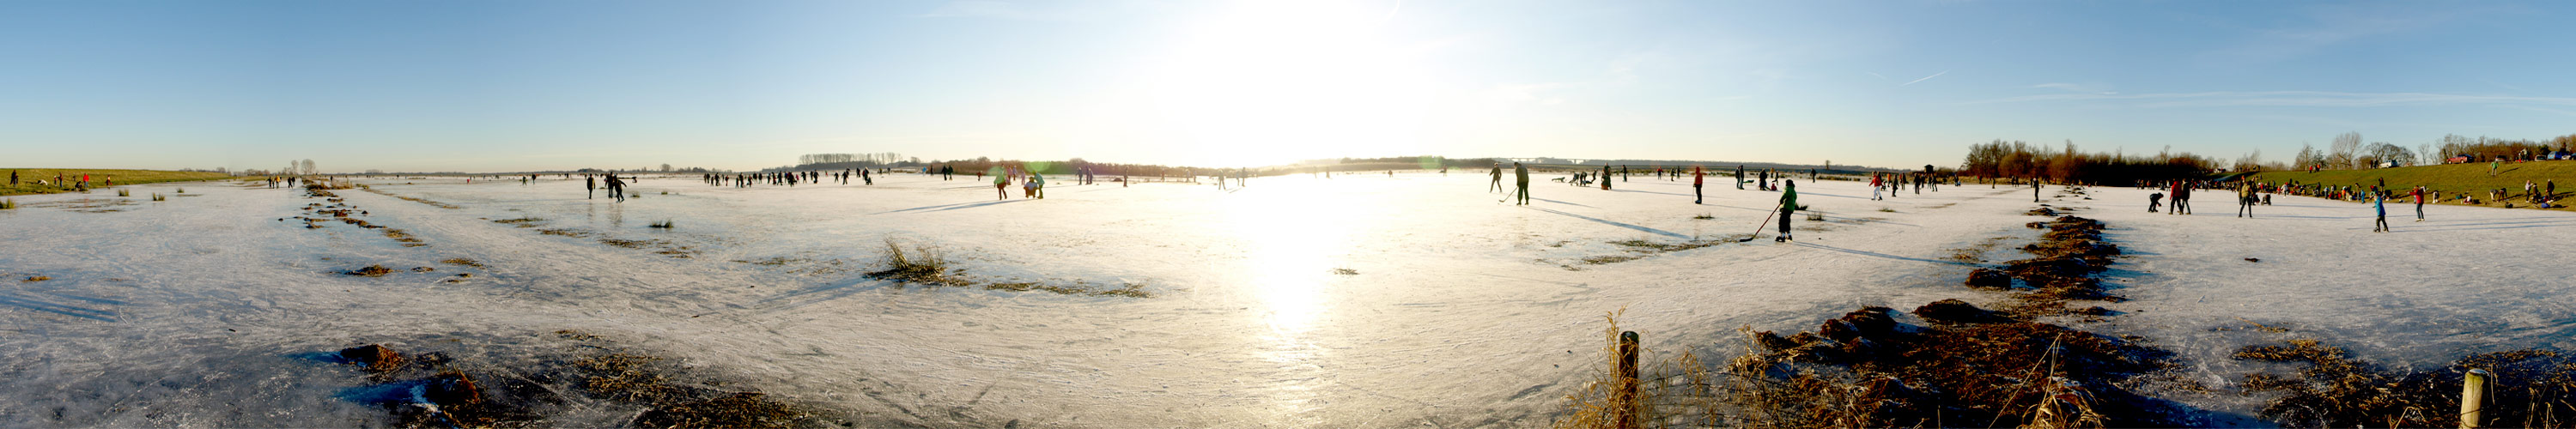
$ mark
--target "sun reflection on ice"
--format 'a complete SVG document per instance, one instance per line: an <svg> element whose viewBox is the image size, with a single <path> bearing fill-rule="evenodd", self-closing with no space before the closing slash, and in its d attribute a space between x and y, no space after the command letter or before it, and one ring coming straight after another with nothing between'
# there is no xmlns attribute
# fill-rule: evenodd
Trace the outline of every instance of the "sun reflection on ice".
<svg viewBox="0 0 2576 429"><path fill-rule="evenodd" d="M1350 219L1317 193L1326 191L1297 179L1268 179L1255 195L1236 195L1226 201L1237 233L1246 247L1243 276L1251 297L1263 307L1257 313L1266 329L1256 335L1266 346L1258 352L1259 358L1277 365L1278 379L1268 386L1277 397L1278 411L1291 416L1314 410L1315 387L1322 383L1321 368L1311 363L1328 350L1310 339L1312 332L1329 319L1331 307L1329 300L1339 257L1347 252Z"/></svg>

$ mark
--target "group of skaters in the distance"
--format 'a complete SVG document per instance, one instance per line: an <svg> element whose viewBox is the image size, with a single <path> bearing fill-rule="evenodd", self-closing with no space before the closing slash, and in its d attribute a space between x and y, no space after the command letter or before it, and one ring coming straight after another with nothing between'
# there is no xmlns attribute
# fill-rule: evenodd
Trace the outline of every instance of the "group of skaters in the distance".
<svg viewBox="0 0 2576 429"><path fill-rule="evenodd" d="M40 178L33 181L36 185L54 187L61 190L80 191L84 192L91 189L90 183L92 178L90 174L85 173L67 177L63 172L57 172L51 182ZM12 170L9 175L9 185L16 186L21 183L21 178L17 170ZM103 180L102 187L113 187L113 175L102 175ZM71 179L77 178L76 182Z"/></svg>
<svg viewBox="0 0 2576 429"><path fill-rule="evenodd" d="M1938 192L1938 186L1947 178L1956 188L1959 178L1956 176L1921 172L1883 173L1872 173L1870 182L1873 192L1872 200L1880 200L1902 194L1906 187L1911 186L1914 194L1920 195L1927 187L1932 191Z"/></svg>
<svg viewBox="0 0 2576 429"><path fill-rule="evenodd" d="M1777 191L1782 193L1772 215L1778 218L1778 234L1774 242L1791 242L1792 222L1795 212L1807 208L1798 204L1794 180L1768 169L1755 172L1757 180L1748 182L1746 178L1747 170L1739 164L1733 171L1737 189L1744 190L1747 183L1755 183L1758 191ZM1630 167L1604 165L1596 172L1587 167L1568 177L1556 179L1575 186L1588 187L1597 185L1601 190L1611 190L1614 177L1619 181L1627 180L1633 172ZM1514 184L1505 200L1513 200L1516 205L1530 205L1530 167L1516 160L1512 165ZM1692 178L1694 204L1703 204L1705 179L1709 174L1703 167L1693 166L1687 174ZM1682 170L1657 167L1648 172L1658 180L1677 181L1685 174ZM1497 161L1489 171L1490 183L1489 192L1502 192L1503 167ZM1810 170L1811 177L1819 172Z"/></svg>
<svg viewBox="0 0 2576 429"><path fill-rule="evenodd" d="M2158 192L2149 195L2148 211L2184 215L2191 214L2189 199L2194 190L2217 190L2234 192L2238 198L2239 210L2236 217L2252 218L2255 205L2271 206L2273 193L2370 204L2375 214L2373 232L2390 232L2391 228L2386 221L2386 203L2391 199L2414 204L2415 222L2425 222L2424 204L2445 201L2441 191L2419 186L2403 189L2388 186L2383 177L2369 184L2333 185L2292 181L2281 183L2266 183L2243 180L2228 182L2200 180L2172 180L2153 185ZM2520 200L2541 208L2561 207L2554 180L2527 181L2518 196L2503 188L2488 190L2486 200L2464 193L2453 196L2457 204L2480 205L2494 201ZM2138 187L2147 190L2149 181L2140 181ZM2506 203L2506 208L2513 208L2513 203Z"/></svg>
<svg viewBox="0 0 2576 429"><path fill-rule="evenodd" d="M720 174L702 174L702 182L710 186L730 186L738 188L746 188L762 184L792 187L801 184L820 184L828 181L846 185L853 178L859 179L863 185L873 185L873 176L890 170L858 168L829 171L808 171L745 173L728 175Z"/></svg>

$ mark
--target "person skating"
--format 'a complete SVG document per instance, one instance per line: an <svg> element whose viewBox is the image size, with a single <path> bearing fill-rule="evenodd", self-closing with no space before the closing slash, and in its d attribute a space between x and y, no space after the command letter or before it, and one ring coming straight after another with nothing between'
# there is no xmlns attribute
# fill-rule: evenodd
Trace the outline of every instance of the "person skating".
<svg viewBox="0 0 2576 429"><path fill-rule="evenodd" d="M1775 238L1775 242L1784 242L1792 240L1791 220L1795 212L1800 208L1796 201L1796 193L1794 189L1794 180L1784 180L1782 188L1783 193L1778 207L1779 227L1779 235Z"/></svg>
<svg viewBox="0 0 2576 429"><path fill-rule="evenodd" d="M2411 196L2415 205L2416 222L2423 222L2425 219L2423 209L2425 198L2425 190L2423 186L2416 186L2411 191Z"/></svg>
<svg viewBox="0 0 2576 429"><path fill-rule="evenodd" d="M1693 171L1694 179L1693 185L1694 193L1694 204L1703 204L1704 198L1702 190L1704 182L1704 175L1700 168L1695 166Z"/></svg>
<svg viewBox="0 0 2576 429"><path fill-rule="evenodd" d="M2372 193L2372 201L2374 209L2376 213L2375 228L2373 232L2389 232L2390 228L2386 220L2386 216L2384 204L2385 197L2376 192Z"/></svg>
<svg viewBox="0 0 2576 429"><path fill-rule="evenodd" d="M2180 192L2177 196L2178 200L2176 207L2184 212L2182 213L2186 215L2192 214L2188 202L2196 191L2188 181L2180 183Z"/></svg>
<svg viewBox="0 0 2576 429"><path fill-rule="evenodd" d="M2041 201L2041 189L2043 185L2042 182L2037 179L2033 179L2032 182L2034 190L2034 202L2036 203Z"/></svg>
<svg viewBox="0 0 2576 429"><path fill-rule="evenodd" d="M622 203L625 199L624 183L612 172L606 179L606 186L616 201Z"/></svg>
<svg viewBox="0 0 2576 429"><path fill-rule="evenodd" d="M1009 186L1008 173L998 166L990 168L989 172L993 180L993 185L997 191L997 200L1007 200L1007 187Z"/></svg>
<svg viewBox="0 0 2576 429"><path fill-rule="evenodd" d="M2164 198L2165 194L2161 192L2150 193L2150 201L2149 212L2154 213L2159 211L2160 201Z"/></svg>
<svg viewBox="0 0 2576 429"><path fill-rule="evenodd" d="M1735 187L1740 190L1744 190L1745 174L1745 170L1742 165L1738 165L1735 170L1733 177L1735 183Z"/></svg>
<svg viewBox="0 0 2576 429"><path fill-rule="evenodd" d="M1501 191L1505 190L1501 187L1502 175L1502 169L1497 161L1493 166L1490 173L1491 178L1490 182L1489 191Z"/></svg>
<svg viewBox="0 0 2576 429"><path fill-rule="evenodd" d="M1612 189L1610 177L1611 173L1611 166L1605 165L1602 169L1599 179L1600 185L1600 189L1604 190L1608 190Z"/></svg>
<svg viewBox="0 0 2576 429"><path fill-rule="evenodd" d="M585 176L586 199L595 199L595 195L597 188L597 181L595 176Z"/></svg>
<svg viewBox="0 0 2576 429"><path fill-rule="evenodd" d="M2255 200L2253 188L2251 182L2240 182L2237 194L2239 198L2240 210L2237 216L2250 218L2254 217L2251 211L2254 206Z"/></svg>
<svg viewBox="0 0 2576 429"><path fill-rule="evenodd" d="M1883 178L1884 174L1880 173L1873 173L1870 180L1870 185L1873 190L1873 195L1872 200L1883 200L1884 187Z"/></svg>
<svg viewBox="0 0 2576 429"><path fill-rule="evenodd" d="M1519 162L1515 162L1514 172L1516 183L1517 205L1528 205L1531 198L1529 184L1530 180L1527 168Z"/></svg>

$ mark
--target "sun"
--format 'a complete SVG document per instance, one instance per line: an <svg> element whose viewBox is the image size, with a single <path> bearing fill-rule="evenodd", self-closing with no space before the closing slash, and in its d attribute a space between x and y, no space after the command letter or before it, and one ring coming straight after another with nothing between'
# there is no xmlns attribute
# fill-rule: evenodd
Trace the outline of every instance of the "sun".
<svg viewBox="0 0 2576 429"><path fill-rule="evenodd" d="M1393 16L1393 5L1324 1L1256 1L1236 4L1233 9L1196 23L1173 53L1153 67L1151 83L1164 140L1201 165L1222 167L1276 165L1299 160L1348 156L1407 154L1418 147L1416 139L1434 88L1416 61L1417 54L1380 38Z"/></svg>

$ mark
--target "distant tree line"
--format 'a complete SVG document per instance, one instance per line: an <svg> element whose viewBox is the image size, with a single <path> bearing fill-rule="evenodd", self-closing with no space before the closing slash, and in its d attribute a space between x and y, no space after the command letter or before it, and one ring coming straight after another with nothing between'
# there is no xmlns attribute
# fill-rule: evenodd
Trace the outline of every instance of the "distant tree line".
<svg viewBox="0 0 2576 429"><path fill-rule="evenodd" d="M2576 150L2576 133L2543 140L2508 140L2482 136L2474 138L2453 134L2447 135L2433 142L2423 143L2414 148L2382 142L2363 143L2363 137L2358 132L2348 132L2335 137L2324 151L2305 144L2288 167L2294 169L2359 169L2388 166L2427 165L2456 162L2478 162L2487 160L2536 158L2558 151Z"/></svg>
<svg viewBox="0 0 2576 429"><path fill-rule="evenodd" d="M2206 177L2222 165L2216 159L2188 153L2161 152L2155 155L2110 153L2083 153L2070 141L2055 150L2021 141L2006 141L1998 139L1988 143L1971 145L1959 172L1966 176L2002 179L2037 179L2061 183L2105 184L2127 185L2142 180L2155 181Z"/></svg>

